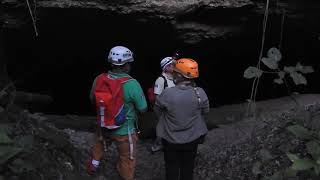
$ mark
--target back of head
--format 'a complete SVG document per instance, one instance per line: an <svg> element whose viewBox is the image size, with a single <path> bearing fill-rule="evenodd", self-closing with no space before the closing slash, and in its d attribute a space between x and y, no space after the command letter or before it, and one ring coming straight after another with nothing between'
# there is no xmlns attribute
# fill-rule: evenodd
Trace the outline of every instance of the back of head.
<svg viewBox="0 0 320 180"><path fill-rule="evenodd" d="M182 58L175 61L174 64L173 70L178 73L182 75L184 77L188 79L192 79L197 78L199 77L198 64L195 60L188 58Z"/></svg>
<svg viewBox="0 0 320 180"><path fill-rule="evenodd" d="M121 66L129 62L133 62L134 61L133 54L127 47L121 46L116 46L112 48L107 55L107 61L113 65L117 66Z"/></svg>
<svg viewBox="0 0 320 180"><path fill-rule="evenodd" d="M160 66L163 71L167 68L166 67L172 63L174 59L171 57L166 57L162 59L160 63Z"/></svg>

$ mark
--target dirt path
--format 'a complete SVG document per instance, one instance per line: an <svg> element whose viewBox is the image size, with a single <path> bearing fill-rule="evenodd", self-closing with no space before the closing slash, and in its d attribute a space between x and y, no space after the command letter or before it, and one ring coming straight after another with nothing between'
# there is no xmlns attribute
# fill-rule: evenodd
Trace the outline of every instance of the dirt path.
<svg viewBox="0 0 320 180"><path fill-rule="evenodd" d="M209 132L205 143L199 147L199 153L195 175L195 180L208 179L213 179L213 176L219 180L217 169L212 169L210 164L215 163L215 166L220 163L232 163L230 162L223 162L223 160L226 156L226 149L227 149L233 146L240 145L245 142L250 141L252 132L267 125L267 121L288 111L296 107L296 103L289 97L285 97L277 99L258 102L257 105L258 116L257 120L250 118L245 118L244 114L247 107L245 103L243 104L224 106L213 110L210 114L210 118L214 123L218 122L219 128L214 129ZM141 180L160 180L164 179L164 165L162 151L152 155L148 150L151 143L150 139L145 140L140 140L138 144L138 151L136 175L136 179ZM73 143L82 153L79 159L84 162L89 153L89 149L93 141L94 137L93 133L77 131L68 129L63 130L69 134ZM114 180L118 179L115 169L116 157L115 159L117 153L114 145L107 148L107 152L104 159L103 164L98 176L93 177L96 179L103 179ZM295 97L298 103L304 108L317 103L320 103L320 94L310 94L306 95L298 95ZM219 162L199 162L199 158L202 161L209 161L217 158L217 156L221 155ZM251 156L246 152L238 152L238 157L241 153L244 157ZM246 179L245 174L243 177L239 177L239 179ZM235 165L230 168L235 168L238 166ZM85 178L93 179L88 177L84 175Z"/></svg>

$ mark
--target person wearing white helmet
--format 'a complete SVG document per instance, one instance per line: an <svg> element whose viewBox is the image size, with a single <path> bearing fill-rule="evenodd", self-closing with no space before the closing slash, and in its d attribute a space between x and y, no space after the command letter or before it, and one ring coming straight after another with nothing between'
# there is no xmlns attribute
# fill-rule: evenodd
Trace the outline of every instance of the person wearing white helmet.
<svg viewBox="0 0 320 180"><path fill-rule="evenodd" d="M159 96L163 91L164 89L174 87L175 85L172 75L173 71L172 64L175 57L166 57L162 59L160 63L160 66L162 70L162 74L159 76L155 82L154 88L154 92L155 96ZM155 152L160 151L162 148L161 138L159 138L157 137L151 147L151 151L152 153Z"/></svg>
<svg viewBox="0 0 320 180"><path fill-rule="evenodd" d="M173 81L172 74L173 70L172 69L172 63L174 59L173 57L166 57L162 59L160 63L160 66L162 70L162 74L159 76L155 82L154 89L154 94L159 95L160 95L165 88L167 88L174 87L175 85Z"/></svg>
<svg viewBox="0 0 320 180"><path fill-rule="evenodd" d="M138 81L129 76L131 66L130 64L134 61L133 54L128 48L121 46L117 46L112 48L106 57L107 61L111 64L111 69L105 74L113 79L123 79L125 78L130 79L122 83L123 96L125 115L125 122L118 128L114 130L109 130L105 128L98 126L98 134L105 139L115 141L117 146L119 158L118 157L117 168L118 172L122 179L127 180L133 180L134 176L136 160L136 152L137 130L136 128L138 113L142 113L147 111L147 103L142 89ZM93 148L93 156L92 160L88 162L87 169L89 174L93 174L98 166L103 154L103 146L100 140ZM95 100L93 91L96 85L97 77L93 84L90 96L91 101L94 102Z"/></svg>

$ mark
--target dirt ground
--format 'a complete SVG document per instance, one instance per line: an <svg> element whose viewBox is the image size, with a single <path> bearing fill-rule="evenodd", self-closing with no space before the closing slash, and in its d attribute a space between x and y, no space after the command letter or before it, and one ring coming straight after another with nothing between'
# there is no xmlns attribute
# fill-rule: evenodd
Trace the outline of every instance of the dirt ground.
<svg viewBox="0 0 320 180"><path fill-rule="evenodd" d="M304 95L295 95L296 103L291 97L287 97L259 102L256 103L257 114L256 119L245 116L247 105L246 103L241 104L224 106L211 110L209 118L209 126L213 125L218 127L211 130L207 135L205 143L199 146L198 154L196 162L195 175L195 180L218 179L252 179L251 167L256 157L251 151L260 147L253 147L259 144L252 144L254 134L258 131L264 132L264 129L270 128L268 122L278 122L280 117L298 107L301 109L320 103L320 94L308 94ZM136 179L141 180L163 180L165 175L163 156L163 152L158 152L154 154L150 153L149 148L152 142L152 139L139 139L138 148L136 174ZM93 177L86 176L84 172L82 178L95 179L101 179L115 180L119 178L115 170L115 166L117 153L114 145L108 147L101 167L98 173ZM66 129L63 131L70 135L71 140L75 147L79 149L81 153L80 161L84 162L88 156L94 137L94 133Z"/></svg>

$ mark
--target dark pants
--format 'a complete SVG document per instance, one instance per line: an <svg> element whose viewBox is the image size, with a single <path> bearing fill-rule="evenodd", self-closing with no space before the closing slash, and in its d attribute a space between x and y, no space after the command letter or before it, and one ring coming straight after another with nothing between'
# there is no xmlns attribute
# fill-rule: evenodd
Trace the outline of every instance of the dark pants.
<svg viewBox="0 0 320 180"><path fill-rule="evenodd" d="M164 147L163 152L164 150L164 155L166 174L166 180L193 180L193 175L194 163L197 151L197 149L199 141L198 139L192 142L184 144L173 144L163 139L162 142Z"/></svg>

